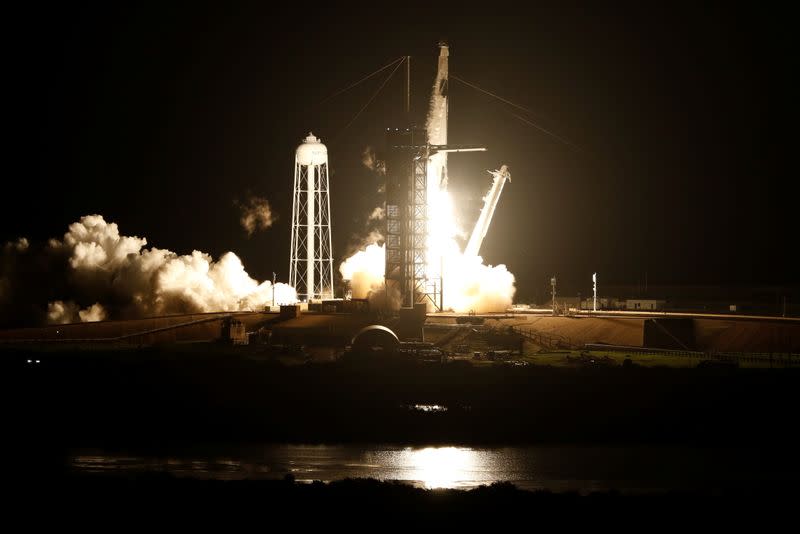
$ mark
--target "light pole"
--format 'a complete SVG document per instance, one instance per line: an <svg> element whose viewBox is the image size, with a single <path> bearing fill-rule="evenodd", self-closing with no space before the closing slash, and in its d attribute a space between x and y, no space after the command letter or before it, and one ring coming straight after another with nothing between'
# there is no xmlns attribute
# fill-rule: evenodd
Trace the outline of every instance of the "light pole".
<svg viewBox="0 0 800 534"><path fill-rule="evenodd" d="M273 275L272 282L272 306L274 309L275 303L275 291L276 273L274 272L271 274Z"/></svg>
<svg viewBox="0 0 800 534"><path fill-rule="evenodd" d="M556 314L556 278L554 275L551 279L552 295L552 313L554 317Z"/></svg>
<svg viewBox="0 0 800 534"><path fill-rule="evenodd" d="M593 312L597 313L597 273L595 272L592 277L593 281Z"/></svg>

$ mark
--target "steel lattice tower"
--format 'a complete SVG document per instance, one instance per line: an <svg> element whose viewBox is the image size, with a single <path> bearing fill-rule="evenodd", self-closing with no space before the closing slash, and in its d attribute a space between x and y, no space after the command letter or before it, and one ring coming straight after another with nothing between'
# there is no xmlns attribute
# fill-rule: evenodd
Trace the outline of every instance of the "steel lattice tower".
<svg viewBox="0 0 800 534"><path fill-rule="evenodd" d="M435 307L439 304L438 285L432 284L427 272L428 221L427 204L427 179L429 146L425 129L416 128L387 130L387 140L388 152L386 166L387 170L386 199L386 259L385 276L387 284L392 283L401 296L403 306L408 307L429 300Z"/></svg>
<svg viewBox="0 0 800 534"><path fill-rule="evenodd" d="M333 284L333 267L327 147L310 132L296 151L294 178L289 283L296 289L299 300L308 302L314 299L330 299L334 297Z"/></svg>

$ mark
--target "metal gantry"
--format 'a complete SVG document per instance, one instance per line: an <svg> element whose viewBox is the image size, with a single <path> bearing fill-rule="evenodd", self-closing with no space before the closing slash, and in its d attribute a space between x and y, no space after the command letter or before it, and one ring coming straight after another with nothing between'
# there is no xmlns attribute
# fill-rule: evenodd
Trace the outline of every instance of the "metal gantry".
<svg viewBox="0 0 800 534"><path fill-rule="evenodd" d="M442 258L430 258L428 198L430 175L430 157L436 154L453 152L482 151L486 148L469 145L428 145L426 130L419 128L387 129L386 200L387 224L386 229L386 260L385 277L387 285L391 284L400 294L402 307L409 307L421 303L430 303L434 309L443 309L441 269L430 268L430 260L441 266Z"/></svg>
<svg viewBox="0 0 800 534"><path fill-rule="evenodd" d="M427 190L428 150L425 130L415 128L388 130L387 143L389 150L387 165L387 197L386 256L385 279L400 293L402 306L409 307L429 299L437 307L439 302L439 295L430 288L442 286L429 279L427 271L428 222Z"/></svg>

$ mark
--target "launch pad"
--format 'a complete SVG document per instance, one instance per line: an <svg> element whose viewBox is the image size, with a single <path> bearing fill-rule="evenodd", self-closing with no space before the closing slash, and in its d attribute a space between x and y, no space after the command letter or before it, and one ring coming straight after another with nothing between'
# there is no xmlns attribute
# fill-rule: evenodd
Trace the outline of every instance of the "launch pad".
<svg viewBox="0 0 800 534"><path fill-rule="evenodd" d="M416 304L425 304L440 312L444 309L443 276L441 269L436 274L429 269L430 261L436 258L429 258L429 205L428 200L429 180L437 175L429 176L432 156L454 152L485 151L483 147L463 145L429 145L427 131L420 128L405 129L388 129L386 137L387 152L386 171L387 175L386 196L386 242L385 249L386 259L385 276L388 295L395 289L401 297L402 307L412 307Z"/></svg>
<svg viewBox="0 0 800 534"><path fill-rule="evenodd" d="M426 128L413 127L386 129L386 177L385 280L387 297L393 294L400 295L401 306L408 308L422 303L431 310L443 311L445 307L443 283L445 278L442 266L441 251L434 251L430 239L431 223L430 210L435 209L430 202L429 193L446 189L448 179L447 168L447 154L451 152L464 152L485 151L485 147L447 144L448 92L448 67L449 47L445 42L439 42L439 61ZM406 78L407 102L410 81Z"/></svg>

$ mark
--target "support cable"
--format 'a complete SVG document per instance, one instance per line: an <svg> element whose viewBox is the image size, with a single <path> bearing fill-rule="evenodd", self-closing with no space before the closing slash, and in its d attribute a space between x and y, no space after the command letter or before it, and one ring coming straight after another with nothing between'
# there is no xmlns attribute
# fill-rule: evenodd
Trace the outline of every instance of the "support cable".
<svg viewBox="0 0 800 534"><path fill-rule="evenodd" d="M478 91L496 99L519 110L523 111L534 116L534 112L525 107L510 101L496 94L475 85L451 74L449 77ZM525 123L537 129L564 144L578 151L582 150L576 145L568 140L541 126L515 113L508 111L512 116Z"/></svg>
<svg viewBox="0 0 800 534"><path fill-rule="evenodd" d="M395 67L370 98L336 136L331 143L333 146L340 137L355 121L360 115L369 105L373 101L399 68L402 62L395 62L397 63Z"/></svg>
<svg viewBox="0 0 800 534"><path fill-rule="evenodd" d="M330 100L355 87L374 76L383 71L393 66L397 63L405 60L404 56L397 59L382 67L345 88L340 90L320 101L317 105L321 105Z"/></svg>

